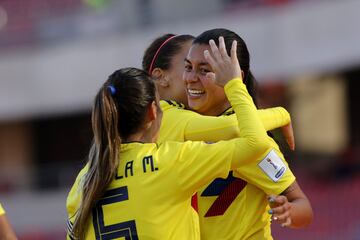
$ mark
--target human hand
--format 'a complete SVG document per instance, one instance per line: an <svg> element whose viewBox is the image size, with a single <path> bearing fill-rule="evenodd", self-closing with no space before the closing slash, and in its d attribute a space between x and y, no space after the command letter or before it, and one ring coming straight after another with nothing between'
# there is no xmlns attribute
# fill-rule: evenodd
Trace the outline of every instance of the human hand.
<svg viewBox="0 0 360 240"><path fill-rule="evenodd" d="M295 142L293 128L291 122L290 123L282 127L281 128L282 134L286 141L290 149L293 151L295 150Z"/></svg>
<svg viewBox="0 0 360 240"><path fill-rule="evenodd" d="M241 68L240 70L240 65L237 58L237 42L233 41L230 56L227 53L225 45L224 38L219 36L219 47L216 46L214 40L210 40L209 43L211 49L212 55L210 54L208 50L204 51L204 56L205 58L212 68L214 72L207 73L206 77L213 80L220 86L225 86L227 82L235 78L239 78L242 79Z"/></svg>
<svg viewBox="0 0 360 240"><path fill-rule="evenodd" d="M269 206L272 208L267 212L272 215L271 220L273 222L277 222L275 223L281 224L282 227L287 227L291 225L292 224L291 215L291 203L289 203L287 197L282 195L278 195L280 196L269 196L268 198Z"/></svg>

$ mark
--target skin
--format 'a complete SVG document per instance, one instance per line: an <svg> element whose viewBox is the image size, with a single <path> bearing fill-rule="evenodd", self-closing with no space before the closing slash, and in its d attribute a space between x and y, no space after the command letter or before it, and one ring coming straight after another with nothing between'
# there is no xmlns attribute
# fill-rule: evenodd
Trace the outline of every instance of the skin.
<svg viewBox="0 0 360 240"><path fill-rule="evenodd" d="M17 239L15 233L12 228L6 216L6 214L4 214L0 216L0 240L15 240Z"/></svg>
<svg viewBox="0 0 360 240"><path fill-rule="evenodd" d="M191 109L201 114L211 116L217 116L230 107L230 104L227 100L223 88L217 85L214 79L206 77L208 73L212 72L212 69L210 65L206 60L204 56L204 51L209 51L210 49L209 45L202 45L196 44L191 47L185 60L185 68L183 78L186 88L188 104Z"/></svg>
<svg viewBox="0 0 360 240"><path fill-rule="evenodd" d="M227 55L224 40L221 36L219 39L219 49L213 40L210 40L209 45L203 45L196 44L191 47L185 61L185 70L183 76L186 86L188 94L188 102L190 107L194 107L194 110L206 115L218 115L227 109L230 105L227 99L219 92L224 89L217 85L219 69L223 63L219 62L218 59L223 59L223 62L229 61L233 61L234 52L232 53L231 58ZM269 212L272 216L273 221L280 224L284 227L298 228L307 226L312 222L313 216L313 212L309 201L295 180L280 196L271 196L269 199L270 207L272 208ZM192 94L192 89L200 90L200 94ZM230 70L222 69L225 72ZM225 73L220 72L220 75ZM234 47L233 43L232 51Z"/></svg>
<svg viewBox="0 0 360 240"><path fill-rule="evenodd" d="M306 197L297 183L298 182L294 182L283 194L285 195L275 196L269 196L268 200L271 208L272 209L268 212L272 212L272 221L275 222L283 227L302 228L308 226L311 221L305 221L308 219L313 219L313 213L311 207L308 203L308 201L304 201L303 198L299 198L298 195ZM310 211L306 210L310 207Z"/></svg>
<svg viewBox="0 0 360 240"><path fill-rule="evenodd" d="M187 97L185 89L183 83L182 78L184 66L184 60L193 41L187 41L182 45L181 49L177 54L173 56L170 63L170 67L167 71L159 68L155 68L152 72L152 75L156 77L157 79L156 83L161 99L170 100L174 100L180 103L184 103L187 107Z"/></svg>
<svg viewBox="0 0 360 240"><path fill-rule="evenodd" d="M189 50L195 51L195 46L192 46L192 39L183 43L181 49L171 60L170 67L167 71L160 68L155 68L152 72L152 76L157 79L156 84L161 99L166 100L174 100L185 105L186 108L189 109L188 98L188 91L184 84L183 77L188 71L189 83L191 80L191 73L189 67L192 67L191 63L187 60ZM224 93L219 86L209 83L214 80L208 80L204 77L202 77L204 83L194 83L194 89L198 84L200 89L210 86L209 87L206 92L212 93L217 91L220 95L208 96L209 99L220 99L226 98ZM282 127L281 129L290 149L295 150L295 141L292 126L290 122L288 125ZM208 109L205 108L204 115L216 116L222 113L222 110L219 110L212 107L217 104L209 104L214 113L209 113ZM202 75L208 73L210 68L209 64L205 61L203 66L198 66L198 70ZM220 100L220 105L224 104L224 106L219 106L219 109L226 109L230 107L230 105L227 101L221 102ZM200 101L195 96L191 102L194 105ZM196 109L195 105L190 108L202 114L202 109ZM194 57L193 61L200 58L204 61L202 53L201 55ZM205 49L204 50L208 49L208 45L197 45ZM212 87L217 90L212 91ZM183 63L185 58L185 64ZM190 87L193 84L189 84ZM185 68L185 74L184 71L184 66Z"/></svg>
<svg viewBox="0 0 360 240"><path fill-rule="evenodd" d="M135 133L129 136L125 141L130 142L155 143L158 137L159 132L162 119L162 111L159 106L160 106L159 101L159 95L157 92L156 96L156 100L149 104L145 118L144 123L141 129Z"/></svg>

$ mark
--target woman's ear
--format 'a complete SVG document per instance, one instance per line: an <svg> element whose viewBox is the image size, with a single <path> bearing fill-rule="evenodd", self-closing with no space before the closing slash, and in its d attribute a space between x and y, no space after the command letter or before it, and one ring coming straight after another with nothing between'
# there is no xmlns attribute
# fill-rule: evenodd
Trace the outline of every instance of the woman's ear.
<svg viewBox="0 0 360 240"><path fill-rule="evenodd" d="M157 118L157 114L158 108L155 101L153 101L150 105L149 103L147 114L148 120L151 121L155 120Z"/></svg>
<svg viewBox="0 0 360 240"><path fill-rule="evenodd" d="M162 77L163 73L162 69L158 68L154 68L151 73L151 76L156 79L158 79Z"/></svg>
<svg viewBox="0 0 360 240"><path fill-rule="evenodd" d="M165 73L162 69L158 68L154 68L152 72L152 76L156 79L157 85L164 88L169 87L170 84L168 78L167 78Z"/></svg>
<svg viewBox="0 0 360 240"><path fill-rule="evenodd" d="M245 77L244 71L241 70L241 75L243 81L244 79L244 75Z"/></svg>

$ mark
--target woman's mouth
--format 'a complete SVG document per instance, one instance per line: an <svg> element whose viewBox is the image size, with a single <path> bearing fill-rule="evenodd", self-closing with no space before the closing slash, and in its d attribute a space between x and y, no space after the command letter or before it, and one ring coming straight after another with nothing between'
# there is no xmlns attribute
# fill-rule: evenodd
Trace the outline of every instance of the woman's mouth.
<svg viewBox="0 0 360 240"><path fill-rule="evenodd" d="M192 89L187 89L188 95L192 97L197 97L201 96L205 94L205 91L204 90Z"/></svg>

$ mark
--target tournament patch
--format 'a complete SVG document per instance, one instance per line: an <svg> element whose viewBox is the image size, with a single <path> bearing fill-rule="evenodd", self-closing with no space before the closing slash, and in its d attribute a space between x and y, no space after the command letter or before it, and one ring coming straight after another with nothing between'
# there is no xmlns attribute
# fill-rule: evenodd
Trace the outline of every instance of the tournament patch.
<svg viewBox="0 0 360 240"><path fill-rule="evenodd" d="M282 177L286 170L287 169L281 158L278 156L274 150L271 150L265 157L258 165L267 176L275 182L276 182Z"/></svg>

